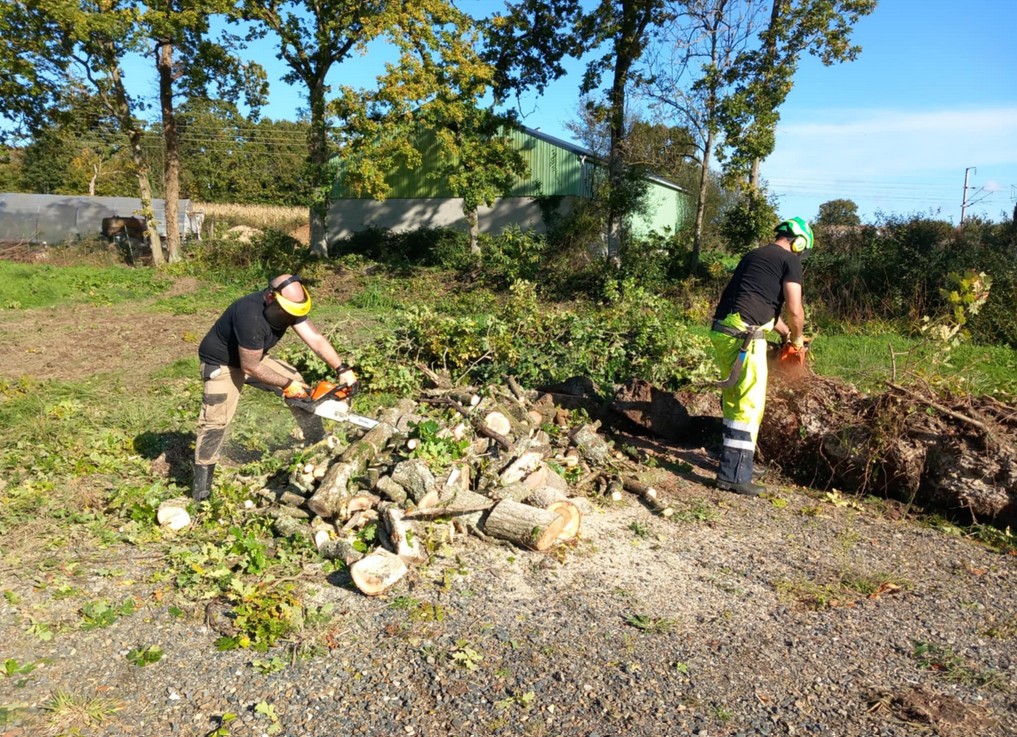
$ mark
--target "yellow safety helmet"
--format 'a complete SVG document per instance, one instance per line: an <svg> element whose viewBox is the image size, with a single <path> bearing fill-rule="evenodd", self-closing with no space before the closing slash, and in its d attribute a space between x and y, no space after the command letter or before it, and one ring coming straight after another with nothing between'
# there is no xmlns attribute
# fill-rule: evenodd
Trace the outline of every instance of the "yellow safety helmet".
<svg viewBox="0 0 1017 737"><path fill-rule="evenodd" d="M302 317L307 315L311 309L311 299L309 294L301 282L299 275L292 275L281 283L270 287L275 296L275 300L284 311L288 314L295 317ZM300 284L303 294L303 300L299 301L293 301L286 298L282 295L282 290L291 283L296 283Z"/></svg>

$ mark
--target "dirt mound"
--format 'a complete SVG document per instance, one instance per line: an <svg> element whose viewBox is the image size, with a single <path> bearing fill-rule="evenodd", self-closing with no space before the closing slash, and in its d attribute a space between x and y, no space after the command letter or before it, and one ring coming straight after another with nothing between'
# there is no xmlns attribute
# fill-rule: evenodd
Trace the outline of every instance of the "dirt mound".
<svg viewBox="0 0 1017 737"><path fill-rule="evenodd" d="M305 224L293 230L289 234L290 236L305 246L310 246L310 224Z"/></svg>

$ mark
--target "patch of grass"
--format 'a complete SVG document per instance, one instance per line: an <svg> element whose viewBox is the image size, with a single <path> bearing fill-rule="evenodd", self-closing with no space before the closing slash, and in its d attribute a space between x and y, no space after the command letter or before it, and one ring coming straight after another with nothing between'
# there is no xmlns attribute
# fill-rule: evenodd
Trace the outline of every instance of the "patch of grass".
<svg viewBox="0 0 1017 737"><path fill-rule="evenodd" d="M668 632L672 630L674 625L674 621L666 618L656 618L648 615L635 613L627 615L625 619L626 624L642 631L654 634L659 634Z"/></svg>
<svg viewBox="0 0 1017 737"><path fill-rule="evenodd" d="M984 635L995 639L1017 639L1017 615L1011 615L1010 617L999 622L993 621L987 626L983 632Z"/></svg>
<svg viewBox="0 0 1017 737"><path fill-rule="evenodd" d="M774 585L779 596L785 599L797 602L806 608L815 611L825 611L833 608L852 605L862 598L874 599L912 589L912 584L891 574L881 573L867 573L849 570L841 571L834 582L820 582L804 578L778 581Z"/></svg>
<svg viewBox="0 0 1017 737"><path fill-rule="evenodd" d="M704 523L709 522L718 518L719 514L715 506L707 500L701 499L696 500L692 500L691 506L678 510L676 510L672 518L675 520L688 523Z"/></svg>
<svg viewBox="0 0 1017 737"><path fill-rule="evenodd" d="M165 290L173 283L168 276L151 269L134 269L127 267L57 266L0 261L0 314L5 310L21 310L65 304L84 304L107 305L129 300L145 298Z"/></svg>
<svg viewBox="0 0 1017 737"><path fill-rule="evenodd" d="M63 690L59 690L41 705L48 715L47 721L56 734L78 734L82 729L100 726L110 721L125 705L118 700L107 698L90 698L78 695Z"/></svg>
<svg viewBox="0 0 1017 737"><path fill-rule="evenodd" d="M919 641L912 641L913 649L912 656L920 667L937 672L946 682L977 687L1004 688L1007 682L1005 675L992 669L982 668L967 662L948 647Z"/></svg>
<svg viewBox="0 0 1017 737"><path fill-rule="evenodd" d="M922 341L887 332L879 334L857 335L822 335L811 344L810 351L817 373L837 377L855 384L863 391L878 392L885 391L885 381L893 377L895 360L897 372L913 370L919 365L918 354L923 349ZM1004 346L993 346L965 343L950 352L949 362L937 366L937 373L954 388L974 393L998 394L1011 397L1017 394L1017 350ZM909 350L913 354L910 363L907 357ZM897 355L891 359L891 351Z"/></svg>

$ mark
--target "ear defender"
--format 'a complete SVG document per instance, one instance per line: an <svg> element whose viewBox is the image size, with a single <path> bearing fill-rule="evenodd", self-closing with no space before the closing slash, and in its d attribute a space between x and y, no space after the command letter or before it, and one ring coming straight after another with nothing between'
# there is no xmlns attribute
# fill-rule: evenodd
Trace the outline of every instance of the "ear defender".
<svg viewBox="0 0 1017 737"><path fill-rule="evenodd" d="M778 236L782 236L789 239L792 252L796 254L800 254L813 247L813 242L814 236L810 225L803 218L794 218L782 222L775 228L775 232Z"/></svg>

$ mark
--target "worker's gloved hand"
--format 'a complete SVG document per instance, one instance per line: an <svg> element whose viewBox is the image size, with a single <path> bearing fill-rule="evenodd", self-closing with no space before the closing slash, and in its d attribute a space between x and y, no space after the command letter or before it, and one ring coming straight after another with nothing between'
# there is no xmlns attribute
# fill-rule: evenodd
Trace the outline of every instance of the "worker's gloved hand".
<svg viewBox="0 0 1017 737"><path fill-rule="evenodd" d="M300 382L296 381L291 381L283 390L283 396L288 399L301 398L307 398L309 395L307 391L308 387Z"/></svg>
<svg viewBox="0 0 1017 737"><path fill-rule="evenodd" d="M359 383L355 374L349 367L344 364L336 368L337 381L340 386L348 386L351 390L351 394L356 392L359 387Z"/></svg>
<svg viewBox="0 0 1017 737"><path fill-rule="evenodd" d="M782 363L804 365L806 354L808 350L808 343L801 340L800 345L795 343L789 342L783 344L779 354L779 359Z"/></svg>

